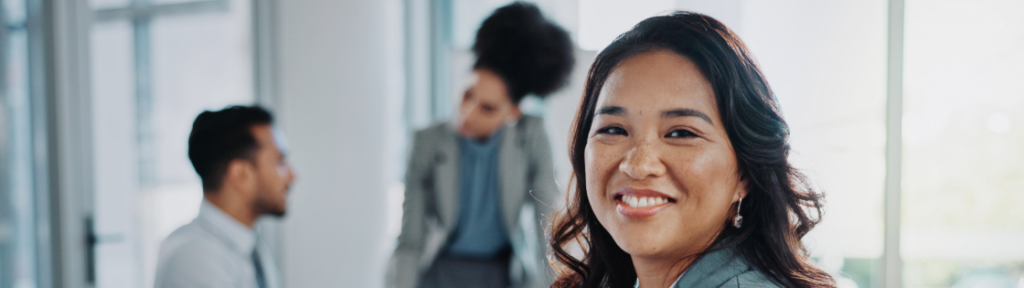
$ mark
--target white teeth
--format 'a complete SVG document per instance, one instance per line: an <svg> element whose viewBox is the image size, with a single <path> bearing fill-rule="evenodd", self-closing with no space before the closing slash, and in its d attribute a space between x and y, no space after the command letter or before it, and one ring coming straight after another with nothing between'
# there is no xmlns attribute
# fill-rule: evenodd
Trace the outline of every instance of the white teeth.
<svg viewBox="0 0 1024 288"><path fill-rule="evenodd" d="M622 202L632 207L643 207L654 206L664 204L669 202L666 198L658 197L638 197L630 195L623 195L621 199Z"/></svg>

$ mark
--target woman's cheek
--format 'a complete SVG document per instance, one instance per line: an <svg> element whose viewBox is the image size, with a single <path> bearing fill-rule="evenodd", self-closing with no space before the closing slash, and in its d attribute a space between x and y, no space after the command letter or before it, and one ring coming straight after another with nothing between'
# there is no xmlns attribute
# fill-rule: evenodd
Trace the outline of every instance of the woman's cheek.
<svg viewBox="0 0 1024 288"><path fill-rule="evenodd" d="M600 154L596 152L593 141L590 141L585 148L584 155L585 166L584 168L586 179L585 185L587 190L588 196L592 201L599 199L594 197L600 193L600 188L597 184L599 179L602 178L600 174L597 170L599 170L596 166L597 163L595 157Z"/></svg>
<svg viewBox="0 0 1024 288"><path fill-rule="evenodd" d="M730 151L723 151L720 149L705 151L695 156L692 162L696 164L691 167L688 167L692 174L695 174L704 179L715 179L710 182L724 187L715 187L717 191L723 189L734 183L733 179L736 175L735 156L731 155Z"/></svg>
<svg viewBox="0 0 1024 288"><path fill-rule="evenodd" d="M706 182L717 178L722 169L722 163L729 160L716 151L710 151L695 147L683 149L667 155L674 155L668 163L672 163L675 167L672 170L678 179L692 180L695 179L702 179Z"/></svg>
<svg viewBox="0 0 1024 288"><path fill-rule="evenodd" d="M592 200L597 200L603 204L607 204L604 195L607 189L609 173L608 169L609 162L613 160L609 156L614 154L612 147L602 143L591 141L587 146L585 150L585 171L587 178L586 180L587 190Z"/></svg>

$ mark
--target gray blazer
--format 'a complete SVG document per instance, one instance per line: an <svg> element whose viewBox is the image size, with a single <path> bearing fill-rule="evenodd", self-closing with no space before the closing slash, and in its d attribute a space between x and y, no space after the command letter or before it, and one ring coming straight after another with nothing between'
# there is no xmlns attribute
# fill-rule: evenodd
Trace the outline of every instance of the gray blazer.
<svg viewBox="0 0 1024 288"><path fill-rule="evenodd" d="M388 264L387 287L414 288L447 243L458 222L459 208L459 157L457 132L447 122L431 126L416 133L405 176L405 197L403 207L402 228L396 249ZM548 287L552 280L546 258L547 244L544 234L545 218L559 194L555 182L550 147L541 117L523 116L515 124L507 126L498 153L499 192L505 229L512 243L514 256L510 268L510 277L514 287Z"/></svg>
<svg viewBox="0 0 1024 288"><path fill-rule="evenodd" d="M701 257L690 267L686 271L676 283L675 288L745 288L749 287L768 288L782 287L759 271L750 266L746 260L738 254L737 248L727 248L709 253Z"/></svg>

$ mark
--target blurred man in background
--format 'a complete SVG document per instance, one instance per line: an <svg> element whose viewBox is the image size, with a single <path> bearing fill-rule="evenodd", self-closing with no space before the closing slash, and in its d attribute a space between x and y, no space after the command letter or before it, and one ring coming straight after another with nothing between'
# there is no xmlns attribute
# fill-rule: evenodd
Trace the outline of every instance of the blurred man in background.
<svg viewBox="0 0 1024 288"><path fill-rule="evenodd" d="M280 131L274 128L271 113L259 107L232 106L216 112L205 111L195 119L189 141L189 157L203 184L204 196L198 216L190 223L176 230L164 240L159 255L155 283L155 288L212 287L268 288L278 287L276 268L265 253L260 253L254 224L261 215L283 216L286 212L287 192L295 176L285 158L287 147Z"/></svg>

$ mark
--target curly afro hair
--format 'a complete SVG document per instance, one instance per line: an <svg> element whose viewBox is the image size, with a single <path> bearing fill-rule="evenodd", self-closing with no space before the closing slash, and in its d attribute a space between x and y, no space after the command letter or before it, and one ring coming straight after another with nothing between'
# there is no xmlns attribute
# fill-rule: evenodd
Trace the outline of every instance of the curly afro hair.
<svg viewBox="0 0 1024 288"><path fill-rule="evenodd" d="M535 5L522 2L515 2L498 9L484 21L476 35L476 41L472 48L477 58L473 68L491 70L505 81L511 100L517 104L529 93L543 98L565 85L574 63L573 44L567 32L557 25L545 19Z"/></svg>

